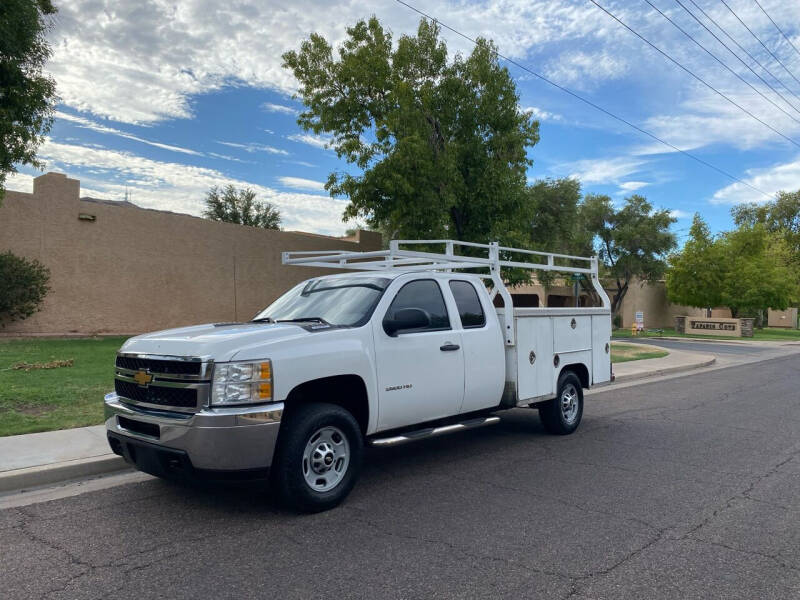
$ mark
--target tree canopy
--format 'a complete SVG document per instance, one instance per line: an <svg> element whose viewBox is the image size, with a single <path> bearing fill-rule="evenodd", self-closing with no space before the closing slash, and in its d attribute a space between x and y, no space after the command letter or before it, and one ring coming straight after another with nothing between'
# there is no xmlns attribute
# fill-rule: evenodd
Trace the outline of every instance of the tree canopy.
<svg viewBox="0 0 800 600"><path fill-rule="evenodd" d="M680 252L669 256L670 267L666 274L666 286L669 300L680 305L708 308L722 305L723 270L715 267L721 263L720 248L713 238L707 225L697 213L690 229L689 238Z"/></svg>
<svg viewBox="0 0 800 600"><path fill-rule="evenodd" d="M604 267L604 274L614 280L615 286L611 301L613 314L617 312L634 277L642 283L657 281L664 277L667 267L666 257L676 246L675 235L669 229L676 220L667 209L655 210L647 199L639 195L633 195L625 199L623 207L617 210L608 196L589 194L584 199L581 209L581 225L594 241L596 253Z"/></svg>
<svg viewBox="0 0 800 600"><path fill-rule="evenodd" d="M280 229L281 217L279 209L269 202L259 202L256 198L256 192L249 188L237 189L230 184L221 189L216 186L210 189L205 198L206 207L203 214L207 219L269 229Z"/></svg>
<svg viewBox="0 0 800 600"><path fill-rule="evenodd" d="M283 54L284 66L292 71L300 84L299 95L306 107L297 120L304 129L331 136L331 147L357 170L353 173L333 172L325 185L331 195L350 198L344 218L365 218L368 224L395 237L436 239L447 237L470 241L498 239L507 244L523 243L527 237L520 219L529 160L525 151L539 141L538 124L530 114L520 111L515 83L506 68L500 66L494 44L481 38L469 56L457 55L450 61L437 24L422 19L415 36L401 36L394 49L391 35L374 16L347 29L347 37L335 56L331 44L316 33L300 45L300 49Z"/></svg>
<svg viewBox="0 0 800 600"><path fill-rule="evenodd" d="M57 12L50 0L3 0L0 4L0 203L3 197L6 177L17 170L14 164L27 164L38 168L42 165L36 158L36 151L52 124L55 98L55 82L42 73L42 68L52 52L45 36L49 26L49 17Z"/></svg>
<svg viewBox="0 0 800 600"><path fill-rule="evenodd" d="M695 215L689 239L681 252L670 256L670 269L667 274L667 291L670 301L689 306L704 308L723 306L730 308L733 317L756 316L770 308L783 310L800 299L800 276L797 271L791 249L780 233L770 231L764 223L742 221L738 229L715 236L711 235L707 226L699 215Z"/></svg>
<svg viewBox="0 0 800 600"><path fill-rule="evenodd" d="M751 203L740 204L734 207L731 212L737 226L752 226L759 223L764 225L769 232L781 235L785 240L800 264L800 191L790 192L780 191L775 200L761 204Z"/></svg>

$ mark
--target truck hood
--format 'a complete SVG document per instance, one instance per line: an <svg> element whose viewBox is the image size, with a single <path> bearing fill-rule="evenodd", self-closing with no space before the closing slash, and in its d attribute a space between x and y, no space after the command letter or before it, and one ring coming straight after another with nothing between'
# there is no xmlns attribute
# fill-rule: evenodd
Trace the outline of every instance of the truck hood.
<svg viewBox="0 0 800 600"><path fill-rule="evenodd" d="M306 324L301 325L286 323L249 323L207 324L166 330L145 334L131 338L124 343L120 351L125 352L166 355L171 356L212 358L216 361L227 361L232 359L237 352L246 347L254 345L267 345L291 339L299 338L313 334L306 329Z"/></svg>

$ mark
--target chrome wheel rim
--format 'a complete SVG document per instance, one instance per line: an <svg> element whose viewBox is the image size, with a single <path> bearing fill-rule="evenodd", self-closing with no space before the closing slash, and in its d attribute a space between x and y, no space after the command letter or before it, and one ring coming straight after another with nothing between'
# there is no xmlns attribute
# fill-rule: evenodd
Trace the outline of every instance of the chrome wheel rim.
<svg viewBox="0 0 800 600"><path fill-rule="evenodd" d="M316 492L326 492L337 486L342 480L348 469L350 457L349 443L341 430L333 426L326 426L315 431L310 437L306 445L303 456L302 465L303 474L307 485Z"/></svg>
<svg viewBox="0 0 800 600"><path fill-rule="evenodd" d="M562 414L564 421L567 425L571 425L576 421L578 414L580 401L579 398L578 391L574 385L570 383L563 388L560 398L560 402Z"/></svg>

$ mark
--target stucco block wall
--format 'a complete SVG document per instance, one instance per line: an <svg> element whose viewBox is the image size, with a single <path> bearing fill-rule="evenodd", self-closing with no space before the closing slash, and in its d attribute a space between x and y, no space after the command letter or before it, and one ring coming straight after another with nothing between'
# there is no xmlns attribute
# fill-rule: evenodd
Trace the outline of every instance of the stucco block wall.
<svg viewBox="0 0 800 600"><path fill-rule="evenodd" d="M295 232L282 232L214 222L202 218L117 204L80 199L80 182L53 172L34 179L33 193L7 192L0 214L0 250L43 261L51 270L51 290L41 311L23 322L11 323L0 334L135 333L197 323L248 319L294 284L324 272L313 268L281 266L281 251L331 249L367 251L381 248L381 235L361 230L354 239L345 239ZM78 219L80 214L95 216L95 221Z"/></svg>

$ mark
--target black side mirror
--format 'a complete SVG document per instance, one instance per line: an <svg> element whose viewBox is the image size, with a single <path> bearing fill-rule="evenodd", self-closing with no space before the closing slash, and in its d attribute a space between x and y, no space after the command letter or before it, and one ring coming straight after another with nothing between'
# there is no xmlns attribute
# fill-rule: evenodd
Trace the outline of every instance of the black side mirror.
<svg viewBox="0 0 800 600"><path fill-rule="evenodd" d="M429 314L424 310L417 308L407 308L395 311L391 319L387 316L383 322L383 327L388 336L396 337L398 331L423 328L429 327L431 323Z"/></svg>

